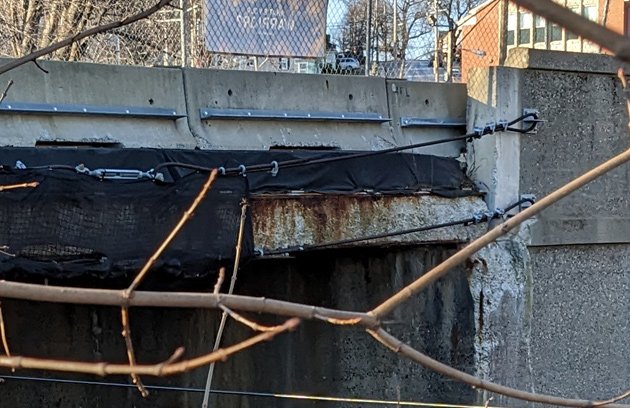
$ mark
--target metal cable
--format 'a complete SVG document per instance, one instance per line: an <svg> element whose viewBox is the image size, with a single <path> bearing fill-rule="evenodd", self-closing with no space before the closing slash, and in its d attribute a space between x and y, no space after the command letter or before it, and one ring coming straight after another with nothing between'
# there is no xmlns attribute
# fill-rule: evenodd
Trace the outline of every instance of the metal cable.
<svg viewBox="0 0 630 408"><path fill-rule="evenodd" d="M244 396L283 399L321 401L371 405L390 405L447 408L485 408L484 406L474 405L405 401L373 399L320 396L293 394L272 393L266 392L242 391L211 389L210 393L223 395ZM135 385L123 383L91 381L81 380L69 380L54 378L49 378L9 375L0 375L0 378L9 380L43 382L66 384L102 386L125 388L134 388ZM150 385L145 385L147 389L159 391L172 391L177 392L200 393L204 392L204 388ZM492 408L502 408L500 407L492 406Z"/></svg>
<svg viewBox="0 0 630 408"><path fill-rule="evenodd" d="M528 133L536 128L538 119L537 113L527 113L511 121L502 121L488 124L482 128L475 128L473 132L460 136L447 138L426 142L394 147L375 151L359 152L351 154L329 157L293 159L279 162L275 161L268 163L256 164L247 166L243 165L236 167L228 168L220 167L220 175L227 176L243 176L249 173L265 172L270 171L276 176L280 168L284 169L336 162L369 157L415 149L457 141L478 139L486 135L508 131L520 133ZM214 168L189 163L177 162L165 162L159 164L153 169L148 172L155 176L162 169L172 167L187 169L200 172L211 172ZM78 168L68 165L51 164L53 165L18 168L20 169L41 170L67 170L76 172ZM529 127L522 129L511 127L528 118L534 119Z"/></svg>
<svg viewBox="0 0 630 408"><path fill-rule="evenodd" d="M520 133L526 133L534 130L536 126L536 122L534 122L528 127L524 129L513 128L512 126L526 119L531 118L537 120L539 116L535 113L528 113L508 122L503 122L493 123L482 128L476 128L473 132L460 136L401 146L374 151L355 153L342 156L296 159L279 162L251 165L246 167L247 173L264 172L280 168L283 169L319 164L325 164L335 162L369 157L447 143L456 141L477 139L497 132L508 131ZM160 170L167 167L177 167L206 172L213 168L190 164L177 162L165 162L156 166L154 170L156 173ZM243 175L243 166L229 168L221 168L221 175Z"/></svg>
<svg viewBox="0 0 630 408"><path fill-rule="evenodd" d="M388 232L354 238L350 238L318 244L295 246L287 248L267 251L259 250L259 256L288 254L302 252L336 246L342 246L347 244L391 237L421 232L454 226L461 225L465 226L489 221L493 219L498 219L515 208L525 203L533 204L535 200L530 197L524 197L503 209L497 209L491 213L490 211L476 214L469 218L442 223L402 230Z"/></svg>

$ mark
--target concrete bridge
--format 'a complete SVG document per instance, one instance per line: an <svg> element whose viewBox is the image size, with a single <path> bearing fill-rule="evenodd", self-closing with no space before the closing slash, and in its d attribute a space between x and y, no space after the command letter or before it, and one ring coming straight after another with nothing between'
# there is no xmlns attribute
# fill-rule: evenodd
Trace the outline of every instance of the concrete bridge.
<svg viewBox="0 0 630 408"><path fill-rule="evenodd" d="M141 156L166 151L234 155L248 151L273 159L283 154L333 155L353 151L368 151L451 138L450 142L412 151L418 166L465 182L443 194L442 184L420 183L412 188L390 183L391 192L375 191L367 180L379 172L361 178L358 168L351 171L352 189L321 182L319 189L295 182L278 189L264 182L250 195L252 246L269 250L311 245L468 218L480 212L502 208L528 194L540 197L628 146L624 95L615 77L615 62L609 57L517 49L505 66L471 71L469 84L433 84L371 78L182 69L140 68L42 61L48 75L29 65L0 76L0 82L15 81L0 109L0 135L2 164L14 165L17 156L28 166L54 164L94 166L108 156L114 162L124 151L126 168L138 169ZM528 391L594 399L608 398L628 388L630 356L626 339L630 334L630 211L628 202L629 170L626 165L552 207L513 234L483 250L396 312L388 329L432 357L480 377ZM361 331L307 322L296 332L237 355L216 367L212 406L366 406L362 403L286 399L278 394L292 394L483 406L489 395L443 377L382 349ZM355 310L368 310L487 229L482 222L292 253L288 256L253 256L242 268L235 293ZM117 309L5 300L3 306L9 340L15 354L55 358L125 361ZM207 370L201 369L180 376L144 382L176 389L154 389L145 401L134 388L110 385L128 383L127 377L100 378L25 371L0 371L0 407L31 406L199 406ZM219 320L219 313L204 311L133 309L132 329L139 361L161 361L181 344L192 356L211 350ZM518 117L526 110L537 110L546 123L534 134L497 133L469 143L457 137L489 122ZM223 343L236 343L249 335L248 330L230 322ZM69 280L74 284L117 286L123 278L96 281L93 275L86 281ZM52 278L30 275L27 269L18 278L43 283ZM521 404L496 396L493 405ZM200 279L212 287L214 274ZM99 385L80 381L109 382Z"/></svg>

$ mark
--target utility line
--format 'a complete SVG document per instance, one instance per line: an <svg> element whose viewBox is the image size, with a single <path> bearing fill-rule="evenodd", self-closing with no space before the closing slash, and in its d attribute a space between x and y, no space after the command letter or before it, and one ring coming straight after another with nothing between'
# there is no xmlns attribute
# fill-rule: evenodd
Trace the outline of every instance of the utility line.
<svg viewBox="0 0 630 408"><path fill-rule="evenodd" d="M340 156L296 159L279 162L275 162L248 166L242 165L238 167L230 168L220 168L220 174L225 175L242 175L249 173L268 171L276 174L280 168L289 168L300 167L318 164L326 164L334 162L363 158L409 150L457 141L464 140L470 141L481 137L499 132L508 131L520 133L527 133L535 129L537 125L538 115L535 113L527 113L511 121L502 121L490 123L482 128L475 128L473 132L460 136L401 146L374 151L362 152ZM158 165L154 170L156 173L161 169L167 167L181 167L204 172L211 171L213 168L176 162L166 162ZM511 127L527 118L534 119L531 125L524 129Z"/></svg>
<svg viewBox="0 0 630 408"><path fill-rule="evenodd" d="M386 405L409 406L425 407L448 408L487 408L479 405L452 404L436 402L436 403L409 401L385 400L379 399L336 397L299 394L289 394L262 392L211 389L209 393L223 395L244 396L283 399L321 401L371 405ZM123 383L76 380L9 375L0 375L0 379L23 381L45 382L52 383L100 386L124 388L135 388L135 385ZM145 388L158 391L167 391L197 393L204 393L204 388L149 385L145 385ZM492 408L501 408L493 406Z"/></svg>
<svg viewBox="0 0 630 408"><path fill-rule="evenodd" d="M402 230L388 232L355 238L351 238L311 245L294 246L287 248L268 251L257 249L259 256L274 255L280 255L307 251L325 248L333 246L341 246L347 244L397 236L432 230L459 225L465 226L489 221L493 219L498 219L513 209L525 203L533 204L536 201L531 197L525 197L503 209L497 209L493 212L489 211L476 213L471 217L459 220Z"/></svg>
<svg viewBox="0 0 630 408"><path fill-rule="evenodd" d="M219 167L219 174L225 176L243 176L249 173L265 172L271 171L272 175L276 175L280 169L284 169L324 164L355 159L370 157L409 150L458 141L464 140L469 141L499 132L507 131L521 133L527 133L535 129L539 121L537 113L527 113L511 121L501 121L489 123L483 127L476 128L471 132L461 136L448 138L372 151L359 152L343 155L295 159L283 161L274 161L270 163L254 164L249 166L243 165L227 168ZM211 172L214 168L189 163L177 162L164 162L147 172L133 171L146 175L152 175L155 179L161 169L174 167L203 172ZM23 170L67 170L79 172L80 165L76 166L55 164L31 167L26 167L21 163L17 168ZM523 129L512 127L525 119L532 119L530 125ZM104 172L96 171L97 174L104 174L108 169L98 169ZM81 168L80 172L85 173L85 169Z"/></svg>

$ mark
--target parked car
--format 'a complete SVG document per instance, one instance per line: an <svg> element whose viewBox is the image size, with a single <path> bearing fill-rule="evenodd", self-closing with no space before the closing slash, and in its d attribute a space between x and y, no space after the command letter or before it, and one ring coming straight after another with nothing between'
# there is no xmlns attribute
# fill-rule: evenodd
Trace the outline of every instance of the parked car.
<svg viewBox="0 0 630 408"><path fill-rule="evenodd" d="M359 61L357 59L353 58L341 58L339 61L339 69L342 71L349 71L358 70L360 67Z"/></svg>

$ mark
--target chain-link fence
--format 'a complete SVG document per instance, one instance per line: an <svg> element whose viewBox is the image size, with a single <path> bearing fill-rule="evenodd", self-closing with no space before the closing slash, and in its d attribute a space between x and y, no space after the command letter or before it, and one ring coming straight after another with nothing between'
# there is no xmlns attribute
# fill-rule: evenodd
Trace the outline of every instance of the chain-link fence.
<svg viewBox="0 0 630 408"><path fill-rule="evenodd" d="M185 66L205 68L379 76L422 81L467 82L467 70L473 67L504 64L510 48L521 47L582 52L603 52L600 48L504 0L174 0L171 4L146 19L116 30L90 37L51 54L48 58L75 61L152 66ZM0 55L8 57L19 57L90 27L123 19L155 4L157 0L4 0L0 5ZM601 0L563 0L563 5L620 33L624 30L624 2Z"/></svg>

